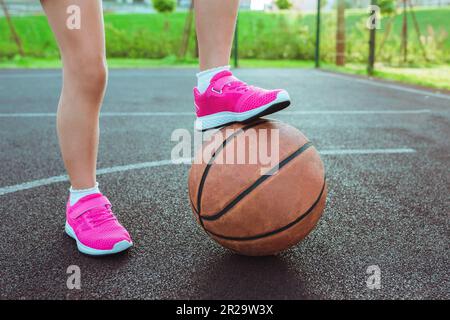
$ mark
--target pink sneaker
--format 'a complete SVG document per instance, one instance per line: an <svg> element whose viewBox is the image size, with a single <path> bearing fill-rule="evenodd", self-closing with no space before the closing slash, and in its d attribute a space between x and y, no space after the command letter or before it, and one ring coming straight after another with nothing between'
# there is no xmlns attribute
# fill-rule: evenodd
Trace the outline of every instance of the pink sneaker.
<svg viewBox="0 0 450 320"><path fill-rule="evenodd" d="M111 210L111 204L106 197L99 193L85 196L72 206L67 202L65 230L68 235L76 240L78 249L84 254L93 255L104 255L117 253L125 250L132 246L132 240L126 229L120 224L114 215Z"/></svg>
<svg viewBox="0 0 450 320"><path fill-rule="evenodd" d="M282 110L290 105L290 98L288 93L284 90L279 89L275 90L267 90L252 86L250 86L234 77L230 71L222 71L213 77L207 90L202 94L194 87L194 101L196 109L197 117L195 124L196 130L205 130L225 125L234 122L240 122L249 121Z"/></svg>

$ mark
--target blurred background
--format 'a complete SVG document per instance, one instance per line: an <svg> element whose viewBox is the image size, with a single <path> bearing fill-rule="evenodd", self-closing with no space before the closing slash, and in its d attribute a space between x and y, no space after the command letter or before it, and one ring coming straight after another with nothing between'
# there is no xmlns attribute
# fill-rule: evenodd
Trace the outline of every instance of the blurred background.
<svg viewBox="0 0 450 320"><path fill-rule="evenodd" d="M241 67L321 68L327 70L366 75L450 91L450 0L319 0L266 0L241 0L241 4L231 64ZM193 5L190 0L104 0L105 22L108 62L110 67L136 68L181 66L197 67L197 50L194 24ZM60 66L58 49L38 0L0 0L0 68L52 68ZM379 19L379 25L371 18L376 14ZM374 9L371 5L377 5L380 10ZM375 24L376 29L368 28Z"/></svg>

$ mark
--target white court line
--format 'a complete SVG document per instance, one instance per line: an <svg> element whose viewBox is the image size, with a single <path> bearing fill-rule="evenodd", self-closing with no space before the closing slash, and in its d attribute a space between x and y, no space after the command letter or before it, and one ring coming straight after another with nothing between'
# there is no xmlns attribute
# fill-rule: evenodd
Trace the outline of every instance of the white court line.
<svg viewBox="0 0 450 320"><path fill-rule="evenodd" d="M381 82L374 80L357 78L349 75L342 74L338 74L321 70L314 70L312 71L324 76L328 76L341 79L368 84L375 86L387 88L395 90L413 93L431 97L445 99L450 101L450 95L443 94L439 92L432 92L425 90L415 89L400 85L392 84ZM49 72L45 73L21 73L17 74L11 73L0 73L0 78L28 78L57 77L61 77L62 72L58 72L52 73ZM163 72L158 73L158 77L177 78L181 77L184 74L166 74ZM148 74L139 72L131 74L133 77L140 76L148 77ZM130 76L130 74L122 74L111 73L109 77L124 76ZM184 68L189 70L191 68Z"/></svg>
<svg viewBox="0 0 450 320"><path fill-rule="evenodd" d="M97 170L97 175L100 175L118 172L122 172L132 170L156 167L171 165L190 164L192 160L191 158L182 158L175 161L170 160L166 160L147 162L105 168ZM333 149L320 151L320 155L360 155L383 154L403 154L414 153L417 151L410 148L395 148L391 149ZM69 180L67 175L61 175L32 181L0 188L0 196L12 193L60 182L64 182Z"/></svg>
<svg viewBox="0 0 450 320"><path fill-rule="evenodd" d="M15 78L62 78L62 69L55 69L54 68L55 72L42 72L36 73L32 72L28 73L2 73L0 68L0 79ZM108 76L109 78L122 77L150 77L148 73L144 72L136 72L132 69L109 68L114 71L110 72ZM167 70L173 70L170 67L166 69L160 69L159 72L152 72L152 76L156 76L159 78L175 78L188 77L193 81L192 74L181 73L177 72L170 73L166 73ZM185 70L194 70L195 73L195 67L187 67L183 68L172 68L176 71ZM140 70L150 70L154 71L158 69L154 68L149 68ZM119 73L114 72L117 70L123 71Z"/></svg>
<svg viewBox="0 0 450 320"><path fill-rule="evenodd" d="M192 116L195 114L192 112L101 112L100 117L133 117L154 116ZM3 118L22 117L26 118L39 117L56 117L56 113L0 113L0 118L5 117Z"/></svg>
<svg viewBox="0 0 450 320"><path fill-rule="evenodd" d="M49 72L29 73L25 73L27 72L21 73L9 73L11 72L5 73L1 73L0 71L0 79L5 78L41 78L58 77L62 77L62 70L59 72Z"/></svg>
<svg viewBox="0 0 450 320"><path fill-rule="evenodd" d="M173 164L172 160L166 160L147 162L140 163L106 168L101 169L97 170L97 175L113 173L146 168L157 167L175 164L184 164L192 162L190 158L183 158L178 160L179 162ZM69 180L67 175L61 175L48 178L31 181L20 184L0 188L0 196L6 194L38 187L60 182L64 182Z"/></svg>
<svg viewBox="0 0 450 320"><path fill-rule="evenodd" d="M415 153L416 151L415 149L407 148L394 148L390 149L344 149L338 150L340 149L332 150L326 150L320 151L321 156L322 155L358 155L381 154L396 154L411 153Z"/></svg>
<svg viewBox="0 0 450 320"><path fill-rule="evenodd" d="M416 110L341 110L343 111L334 110L288 111L282 111L276 115L364 115L385 114L389 115L402 114L426 114L432 111L428 109L418 109ZM154 117L163 116L194 116L194 112L103 112L99 115L102 117L137 117L156 116ZM45 117L56 117L56 113L0 113L0 118L15 118L13 117L22 118Z"/></svg>
<svg viewBox="0 0 450 320"><path fill-rule="evenodd" d="M345 80L357 82L390 89L395 90L407 92L421 95L450 100L450 95L443 94L439 92L430 92L430 91L411 88L405 86L393 84L386 83L374 80L367 79L363 79L347 75L334 73L318 70L316 72L324 76L328 76Z"/></svg>
<svg viewBox="0 0 450 320"><path fill-rule="evenodd" d="M420 114L429 113L432 111L428 109L419 109L415 110L341 110L343 111L335 110L328 110L306 111L282 111L276 115L318 115L322 114L327 115L362 115L385 114Z"/></svg>
<svg viewBox="0 0 450 320"><path fill-rule="evenodd" d="M2 118L11 118L15 117L19 118L23 118L42 117L56 117L56 113L1 113L0 116Z"/></svg>

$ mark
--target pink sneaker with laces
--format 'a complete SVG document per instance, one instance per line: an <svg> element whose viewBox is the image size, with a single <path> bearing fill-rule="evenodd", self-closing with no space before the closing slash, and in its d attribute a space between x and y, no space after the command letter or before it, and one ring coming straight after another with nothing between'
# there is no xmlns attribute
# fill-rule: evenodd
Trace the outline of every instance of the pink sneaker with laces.
<svg viewBox="0 0 450 320"><path fill-rule="evenodd" d="M120 224L111 210L111 204L107 198L100 193L96 193L84 197L72 206L67 202L65 231L71 237L76 240L79 251L85 254L92 255L104 255L117 253L125 250L132 246L132 241L130 236L126 229Z"/></svg>
<svg viewBox="0 0 450 320"><path fill-rule="evenodd" d="M194 88L194 101L196 109L197 119L194 126L198 130L205 130L225 125L234 122L242 122L249 121L282 110L290 105L290 98L288 93L284 90L279 89L273 90L267 90L248 85L233 76L230 71L222 71L217 74L211 79L209 87L203 94L199 92L197 88Z"/></svg>

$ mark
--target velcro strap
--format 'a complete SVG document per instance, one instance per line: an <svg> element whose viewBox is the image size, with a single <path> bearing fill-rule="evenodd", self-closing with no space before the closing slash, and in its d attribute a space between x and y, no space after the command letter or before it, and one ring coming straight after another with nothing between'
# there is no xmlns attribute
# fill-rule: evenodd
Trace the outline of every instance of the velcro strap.
<svg viewBox="0 0 450 320"><path fill-rule="evenodd" d="M75 219L77 218L86 212L95 208L103 207L103 206L107 205L111 206L111 204L108 199L104 196L102 195L103 196L93 198L79 204L76 208L76 209L71 212L71 218Z"/></svg>
<svg viewBox="0 0 450 320"><path fill-rule="evenodd" d="M230 76L226 76L221 78L216 81L215 82L213 88L216 91L221 91L225 85L226 85L232 82L241 81L235 77L231 75Z"/></svg>

